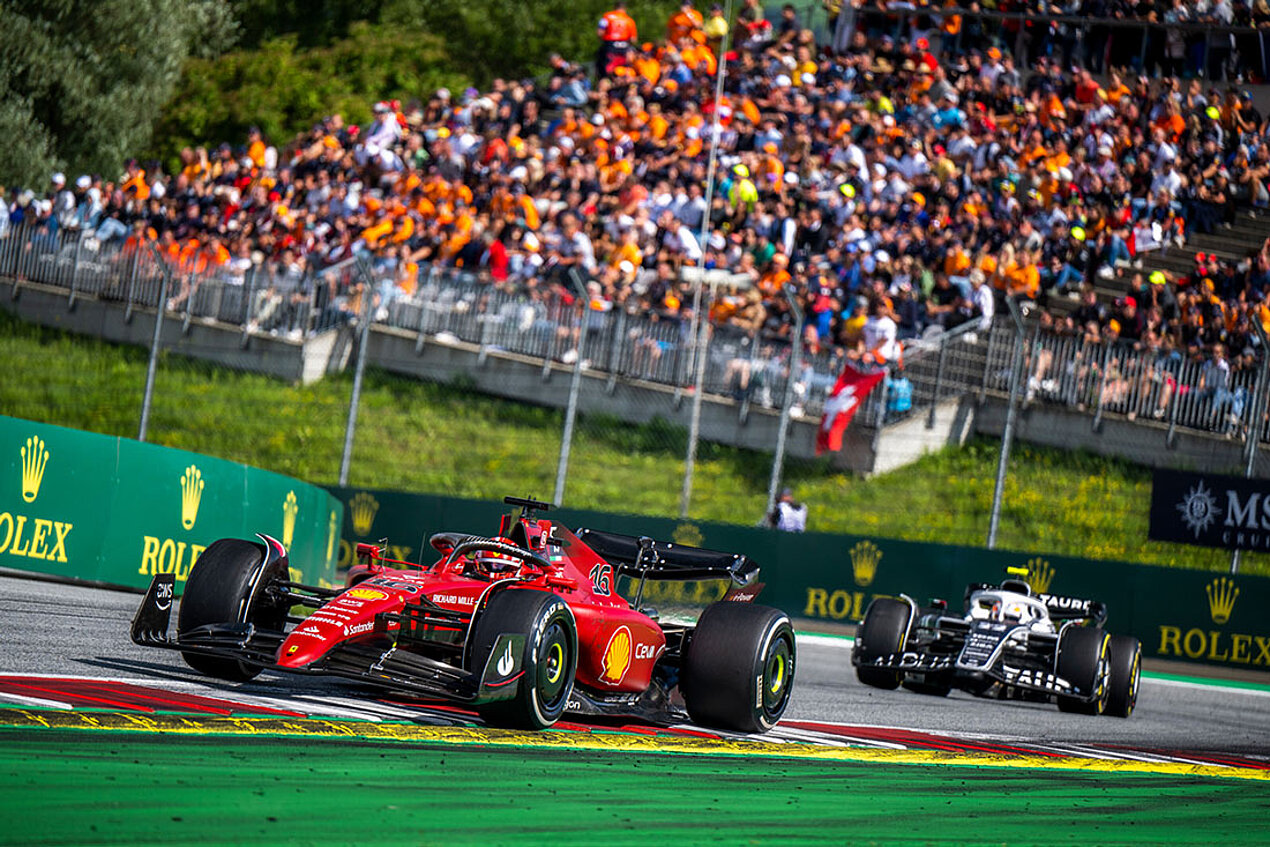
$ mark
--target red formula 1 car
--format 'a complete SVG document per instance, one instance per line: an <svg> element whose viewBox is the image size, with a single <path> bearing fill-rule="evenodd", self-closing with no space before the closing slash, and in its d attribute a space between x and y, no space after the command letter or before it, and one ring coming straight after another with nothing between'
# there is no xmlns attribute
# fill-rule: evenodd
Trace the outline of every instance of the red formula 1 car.
<svg viewBox="0 0 1270 847"><path fill-rule="evenodd" d="M221 679L246 681L265 669L334 675L471 705L489 724L543 730L566 713L632 716L663 723L691 720L702 725L744 732L764 732L776 724L787 706L794 678L795 638L786 614L754 603L758 567L745 556L586 529L574 532L553 521L534 516L549 504L511 497L504 501L521 509L503 517L496 538L439 532L429 540L441 557L429 567L384 558L378 545L357 545L361 563L350 570L344 591L290 582L286 550L275 539L260 535L261 543L226 538L207 547L192 569L179 608L176 637L167 635L175 587L172 574L156 575L132 623L132 640L141 645L179 649L190 667ZM660 621L657 611L640 605L644 582L650 580L731 579L733 588L723 600L708 606L694 625ZM616 590L625 576L634 602L627 602ZM295 606L314 610L304 618L292 615Z"/></svg>

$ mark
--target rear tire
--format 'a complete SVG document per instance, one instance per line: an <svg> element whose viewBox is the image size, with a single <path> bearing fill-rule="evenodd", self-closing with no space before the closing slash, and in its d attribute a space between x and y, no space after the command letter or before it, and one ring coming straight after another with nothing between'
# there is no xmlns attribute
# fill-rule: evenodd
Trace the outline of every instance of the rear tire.
<svg viewBox="0 0 1270 847"><path fill-rule="evenodd" d="M730 601L714 603L706 608L696 625L683 662L681 688L687 709L695 724L748 733L766 732L776 725L787 707L794 680L796 651L794 633L789 618L781 611L765 606Z"/></svg>
<svg viewBox="0 0 1270 847"><path fill-rule="evenodd" d="M192 567L180 602L177 629L179 638L194 628L211 624L230 624L239 622L243 607L250 597L256 574L264 561L265 553L259 544L239 539L220 539L206 548ZM225 680L240 682L249 680L260 674L261 668L235 659L183 651L182 656L190 667L205 674ZM249 622L262 629L281 631L285 625L287 608L268 608L261 604L252 610ZM286 571L279 562L276 567L277 573L261 574L262 581L274 578L287 579Z"/></svg>
<svg viewBox="0 0 1270 847"><path fill-rule="evenodd" d="M1129 636L1115 635L1110 638L1109 653L1110 674L1108 699L1105 714L1125 718L1131 715L1136 705L1140 678L1141 648L1139 640Z"/></svg>
<svg viewBox="0 0 1270 847"><path fill-rule="evenodd" d="M1079 688L1082 692L1095 692L1092 701L1074 697L1057 696L1058 708L1064 712L1091 715L1103 714L1107 706L1109 690L1108 680L1110 636L1101 629L1094 627L1069 627L1064 633L1059 645L1058 666L1058 675Z"/></svg>
<svg viewBox="0 0 1270 847"><path fill-rule="evenodd" d="M861 660L868 660L900 651L907 638L911 613L909 603L891 598L877 598L871 602L856 636L856 650ZM865 685L886 690L897 689L903 678L903 672L884 669L857 666L857 678Z"/></svg>
<svg viewBox="0 0 1270 847"><path fill-rule="evenodd" d="M557 595L544 591L511 588L494 593L477 621L472 636L470 670L478 674L483 671L500 635L507 633L526 635L520 664L523 674L513 698L477 705L477 711L488 724L501 727L534 730L543 730L553 725L565 712L574 685L578 656L576 626L573 616L565 602Z"/></svg>

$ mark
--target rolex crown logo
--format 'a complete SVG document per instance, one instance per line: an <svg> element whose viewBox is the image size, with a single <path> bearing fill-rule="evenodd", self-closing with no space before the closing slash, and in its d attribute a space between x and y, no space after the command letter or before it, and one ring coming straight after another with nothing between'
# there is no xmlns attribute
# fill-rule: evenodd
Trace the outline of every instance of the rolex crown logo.
<svg viewBox="0 0 1270 847"><path fill-rule="evenodd" d="M1240 590L1231 579L1224 577L1218 577L1206 586L1206 591L1211 618L1215 624L1223 625L1229 621Z"/></svg>
<svg viewBox="0 0 1270 847"><path fill-rule="evenodd" d="M24 501L30 503L37 498L47 463L49 458L49 454L42 439L37 436L31 436L20 450L20 454L22 458L22 496Z"/></svg>
<svg viewBox="0 0 1270 847"><path fill-rule="evenodd" d="M850 553L853 575L857 584L861 586L870 586L875 576L883 553L872 541L864 540L859 542L851 548Z"/></svg>
<svg viewBox="0 0 1270 847"><path fill-rule="evenodd" d="M366 536L370 531L379 507L377 500L367 492L360 492L350 500L350 507L354 531L360 536Z"/></svg>
<svg viewBox="0 0 1270 847"><path fill-rule="evenodd" d="M1027 573L1025 580L1035 593L1048 593L1055 574L1055 571L1048 561L1039 557L1028 560L1026 567Z"/></svg>
<svg viewBox="0 0 1270 847"><path fill-rule="evenodd" d="M181 487L181 519L183 528L187 530L192 529L196 522L204 485L200 470L194 465L190 465L185 470L180 479Z"/></svg>
<svg viewBox="0 0 1270 847"><path fill-rule="evenodd" d="M688 546L699 547L703 541L703 536L700 530L696 525L689 523L684 523L677 526L672 535L672 541L677 544Z"/></svg>
<svg viewBox="0 0 1270 847"><path fill-rule="evenodd" d="M289 491L285 499L282 507L284 519L283 524L282 543L285 548L290 548L293 539L297 514L299 509L297 499L294 491Z"/></svg>

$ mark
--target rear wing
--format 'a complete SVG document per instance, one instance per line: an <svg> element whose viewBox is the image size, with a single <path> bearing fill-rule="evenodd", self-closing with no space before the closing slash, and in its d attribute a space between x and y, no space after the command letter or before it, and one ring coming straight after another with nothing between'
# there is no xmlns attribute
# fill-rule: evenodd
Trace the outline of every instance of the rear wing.
<svg viewBox="0 0 1270 847"><path fill-rule="evenodd" d="M759 565L745 555L710 550L663 541L585 528L579 528L574 534L609 563L619 572L630 576L664 580L729 579L738 584L748 584L758 577Z"/></svg>

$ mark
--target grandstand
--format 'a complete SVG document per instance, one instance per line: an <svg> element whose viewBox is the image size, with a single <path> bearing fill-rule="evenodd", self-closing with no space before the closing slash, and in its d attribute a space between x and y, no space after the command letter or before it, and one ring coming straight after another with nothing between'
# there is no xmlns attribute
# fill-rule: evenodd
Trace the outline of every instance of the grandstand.
<svg viewBox="0 0 1270 847"><path fill-rule="evenodd" d="M992 21L958 9L870 9L838 16L820 40L788 12L760 19L747 2L731 22L722 97L713 95L721 42L694 25L607 50L600 69L559 59L545 81L498 81L488 90L420 92L417 102L377 102L371 124L353 127L331 114L294 139L247 138L183 151L178 173L131 159L119 175L52 176L48 186L12 192L0 228L0 273L13 285L125 313L157 303L190 329L241 339L233 355L241 365L254 343L323 348L325 361L273 369L290 378L320 378L336 348L328 339L360 321L374 321L379 335L490 357L567 366L584 359L591 378L637 388L678 408L704 356L706 393L742 421L786 408L802 427L794 449L803 451L842 365L905 371L915 390L909 420L927 418L930 444L962 437L954 415L936 431L936 410L969 395L982 400L1008 389L1009 299L1028 305L1033 346L1024 361L1026 400L1083 415L1214 436L1265 439L1262 338L1270 323L1270 242L1264 217L1270 204L1270 124L1243 88L1103 67L1121 54L1138 71L1169 58L1171 29L1135 30L1135 47L1093 26L1074 36L1060 15L1041 33L1005 17L998 35L969 40L963 27ZM1211 43L1195 16L1172 21L1183 45L1203 43L1171 69L1209 73ZM1260 73L1245 32L1235 30L1216 70ZM904 425L879 395L857 419L868 430ZM695 313L701 268L721 273ZM694 328L703 317L714 326L709 346L700 350ZM707 163L717 135L718 176L707 185ZM862 470L878 469L879 437L865 436L873 450Z"/></svg>

